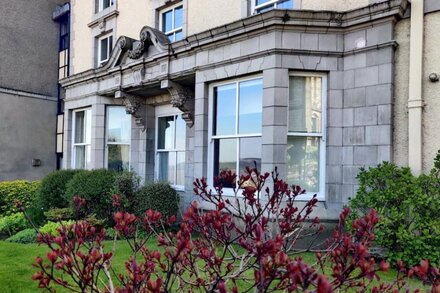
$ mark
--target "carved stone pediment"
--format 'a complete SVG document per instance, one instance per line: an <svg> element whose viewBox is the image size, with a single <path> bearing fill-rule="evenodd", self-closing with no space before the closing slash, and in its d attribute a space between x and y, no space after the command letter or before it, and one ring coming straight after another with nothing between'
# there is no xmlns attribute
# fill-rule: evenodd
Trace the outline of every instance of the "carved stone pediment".
<svg viewBox="0 0 440 293"><path fill-rule="evenodd" d="M126 113L131 115L135 117L135 121L137 126L142 126L144 132L146 128L144 116L145 111L144 106L144 100L142 97L134 95L131 94L123 91L116 91L115 94L115 98L118 99L122 99L126 109Z"/></svg>
<svg viewBox="0 0 440 293"><path fill-rule="evenodd" d="M125 64L129 62L129 59L138 59L161 53L166 52L169 50L168 46L170 42L167 36L159 30L146 26L141 29L139 41L137 40L123 36L119 37L112 52L108 62L96 70L100 71L104 71L110 68Z"/></svg>
<svg viewBox="0 0 440 293"><path fill-rule="evenodd" d="M168 46L170 42L168 38L164 33L159 30L146 26L140 31L140 40L135 42L133 49L128 51L128 56L132 59L138 59L142 57L148 50L149 46L153 45L158 53L167 52L168 50Z"/></svg>
<svg viewBox="0 0 440 293"><path fill-rule="evenodd" d="M122 36L120 37L119 37L112 51L112 53L108 61L101 67L96 70L101 71L105 71L109 69L110 68L118 66L124 63L127 58L127 52L133 48L133 44L135 43L135 40L128 37Z"/></svg>
<svg viewBox="0 0 440 293"><path fill-rule="evenodd" d="M194 99L194 93L192 89L188 87L182 85L169 80L163 80L161 83L161 88L167 89L171 96L171 104L175 107L182 111L182 117L186 123L188 127L192 127L194 123L194 120L190 110L189 110L187 102Z"/></svg>

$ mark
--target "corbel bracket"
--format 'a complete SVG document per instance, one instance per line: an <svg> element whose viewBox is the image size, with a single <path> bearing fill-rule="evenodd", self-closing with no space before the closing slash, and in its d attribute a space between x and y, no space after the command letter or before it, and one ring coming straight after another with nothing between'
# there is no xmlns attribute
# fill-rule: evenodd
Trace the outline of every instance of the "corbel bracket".
<svg viewBox="0 0 440 293"><path fill-rule="evenodd" d="M143 127L143 131L145 131L146 127L145 125L145 121L142 113L144 112L144 100L142 97L138 96L122 91L116 91L115 94L115 98L118 99L122 99L124 105L126 109L126 113L131 115L135 118L135 122L137 126Z"/></svg>
<svg viewBox="0 0 440 293"><path fill-rule="evenodd" d="M194 123L194 120L192 115L186 104L190 100L194 99L194 92L190 88L174 82L170 80L162 80L161 83L161 89L167 89L171 96L171 104L175 107L182 111L182 117L186 123L188 127L192 127Z"/></svg>

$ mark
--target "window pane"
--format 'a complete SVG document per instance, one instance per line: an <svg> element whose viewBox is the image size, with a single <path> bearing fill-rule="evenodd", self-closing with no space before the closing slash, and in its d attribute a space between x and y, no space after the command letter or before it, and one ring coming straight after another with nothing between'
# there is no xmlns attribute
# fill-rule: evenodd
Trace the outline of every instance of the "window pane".
<svg viewBox="0 0 440 293"><path fill-rule="evenodd" d="M180 31L176 31L175 33L175 37L173 41L178 41L182 39L183 38L183 34L181 30Z"/></svg>
<svg viewBox="0 0 440 293"><path fill-rule="evenodd" d="M230 170L237 173L236 167L237 153L237 139L221 139L215 141L215 156L214 160L215 164L214 172L214 176L218 176L221 170Z"/></svg>
<svg viewBox="0 0 440 293"><path fill-rule="evenodd" d="M111 58L110 57L113 47L113 38L111 35L108 39L108 45L109 43L108 47L107 58Z"/></svg>
<svg viewBox="0 0 440 293"><path fill-rule="evenodd" d="M280 1L277 3L277 7L275 8L280 9L292 9L293 7L293 0L283 0L285 1Z"/></svg>
<svg viewBox="0 0 440 293"><path fill-rule="evenodd" d="M128 145L108 145L108 169L119 171L129 170L129 158L130 146Z"/></svg>
<svg viewBox="0 0 440 293"><path fill-rule="evenodd" d="M81 111L79 112L75 112L75 136L74 143L85 143L85 111Z"/></svg>
<svg viewBox="0 0 440 293"><path fill-rule="evenodd" d="M85 161L86 155L85 146L76 146L74 147L75 155L75 168L78 169L85 169Z"/></svg>
<svg viewBox="0 0 440 293"><path fill-rule="evenodd" d="M174 39L175 33L171 33L167 35L170 42L174 42Z"/></svg>
<svg viewBox="0 0 440 293"><path fill-rule="evenodd" d="M57 134L56 137L56 152L58 153L62 153L63 151L63 134Z"/></svg>
<svg viewBox="0 0 440 293"><path fill-rule="evenodd" d="M166 117L162 117L158 118L158 149L174 149L174 116L170 116Z"/></svg>
<svg viewBox="0 0 440 293"><path fill-rule="evenodd" d="M216 135L229 135L236 134L236 83L233 84L220 86L215 89L215 108L214 112L216 113L214 131Z"/></svg>
<svg viewBox="0 0 440 293"><path fill-rule="evenodd" d="M239 134L261 133L262 125L262 98L263 94L262 87L262 79L257 79L259 80L254 80L242 82L239 85Z"/></svg>
<svg viewBox="0 0 440 293"><path fill-rule="evenodd" d="M60 36L63 36L69 33L69 23L67 19L69 18L65 18L61 23L60 21Z"/></svg>
<svg viewBox="0 0 440 293"><path fill-rule="evenodd" d="M108 8L110 5L110 0L102 0L103 2L103 9Z"/></svg>
<svg viewBox="0 0 440 293"><path fill-rule="evenodd" d="M171 184L175 184L174 182L174 178L176 170L176 153L174 152L161 152L158 154L159 168L159 176L158 176L160 181L168 182Z"/></svg>
<svg viewBox="0 0 440 293"><path fill-rule="evenodd" d="M185 185L185 152L177 152L177 163L176 170L177 174L176 179L176 183L174 184L182 186Z"/></svg>
<svg viewBox="0 0 440 293"><path fill-rule="evenodd" d="M59 70L59 79L65 78L66 76L65 72L65 70L66 72L65 67L61 67Z"/></svg>
<svg viewBox="0 0 440 293"><path fill-rule="evenodd" d="M319 171L320 137L288 137L287 160L287 166L288 170L287 174L287 183L292 184L299 185L308 192L319 192Z"/></svg>
<svg viewBox="0 0 440 293"><path fill-rule="evenodd" d="M64 51L60 51L59 54L59 67L62 67L66 65L65 60L66 62L66 51L68 50L62 50Z"/></svg>
<svg viewBox="0 0 440 293"><path fill-rule="evenodd" d="M289 89L289 131L294 132L321 132L322 110L322 81L321 77L310 77L294 76L290 78Z"/></svg>
<svg viewBox="0 0 440 293"><path fill-rule="evenodd" d="M256 5L261 5L261 4L269 2L271 0L256 0Z"/></svg>
<svg viewBox="0 0 440 293"><path fill-rule="evenodd" d="M181 115L178 115L176 119L176 139L175 137L176 144L175 149L180 150L181 150L185 149L186 141L186 124Z"/></svg>
<svg viewBox="0 0 440 293"><path fill-rule="evenodd" d="M131 119L131 115L127 114L124 107L107 107L107 138L108 142L113 142L130 143Z"/></svg>
<svg viewBox="0 0 440 293"><path fill-rule="evenodd" d="M261 137L253 137L249 138L240 138L240 144L239 148L240 148L239 164L240 174L242 174L246 167L254 168L256 163L258 171L261 171L261 166L262 144Z"/></svg>
<svg viewBox="0 0 440 293"><path fill-rule="evenodd" d="M172 30L172 15L173 11L171 10L162 14L162 30L163 32L167 32L171 30Z"/></svg>
<svg viewBox="0 0 440 293"><path fill-rule="evenodd" d="M85 121L85 143L86 143L90 144L91 142L92 123L92 113L91 109L89 109L85 111L86 118Z"/></svg>
<svg viewBox="0 0 440 293"><path fill-rule="evenodd" d="M183 11L183 7L181 6L177 8L176 7L174 11L175 15L174 24L174 29L181 27L182 27Z"/></svg>
<svg viewBox="0 0 440 293"><path fill-rule="evenodd" d="M84 169L88 168L91 164L91 147L90 145L84 146L86 145L82 145L80 146L74 146L75 158L75 163L74 167L77 169Z"/></svg>
<svg viewBox="0 0 440 293"><path fill-rule="evenodd" d="M108 42L107 38L100 40L100 60L98 61L103 61L108 59Z"/></svg>
<svg viewBox="0 0 440 293"><path fill-rule="evenodd" d="M58 114L57 117L57 134L65 132L64 131L63 127L64 125L64 114Z"/></svg>

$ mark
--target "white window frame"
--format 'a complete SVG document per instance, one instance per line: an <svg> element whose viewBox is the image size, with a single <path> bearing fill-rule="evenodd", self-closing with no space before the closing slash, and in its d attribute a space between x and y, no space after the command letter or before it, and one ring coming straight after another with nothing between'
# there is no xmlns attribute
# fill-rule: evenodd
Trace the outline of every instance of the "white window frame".
<svg viewBox="0 0 440 293"><path fill-rule="evenodd" d="M155 180L159 182L159 153L180 152L185 152L185 163L186 161L186 132L185 135L185 149L176 149L178 148L158 150L159 128L159 118L166 117L182 115L183 114L179 109L175 108L170 105L163 105L161 106L156 106L155 113L156 111L155 124L156 131L155 136L155 168L154 166L155 174ZM178 185L174 184L177 180L177 169L174 175L174 182L168 182L172 188L178 191L185 191L185 185ZM174 126L174 140L176 133L176 129ZM186 171L184 175L186 177ZM185 166L186 168L186 163Z"/></svg>
<svg viewBox="0 0 440 293"><path fill-rule="evenodd" d="M260 73L259 75L255 75L232 79L220 82L213 83L209 85L209 111L208 118L209 116L208 129L208 175L207 177L209 186L214 187L214 144L216 139L237 138L238 150L240 149L239 142L239 138L256 137L262 137L262 131L259 133L246 134L224 135L213 135L213 124L215 116L214 109L214 88L224 85L234 84L238 85L241 82L254 80L261 79L263 85L264 81L263 77ZM233 188L223 188L224 195L230 196L234 195ZM238 123L239 99L236 99L236 113L237 117L236 124L236 129L238 129ZM236 155L236 160L238 166L239 163L239 158L240 152L238 151ZM238 95L239 87L237 85L236 89L236 98ZM237 176L239 176L241 170L237 170ZM238 193L238 196L241 196L241 193ZM263 170L259 170L260 172Z"/></svg>
<svg viewBox="0 0 440 293"><path fill-rule="evenodd" d="M281 3L281 0L271 0L265 3L258 5L256 5L256 1L258 0L252 0L252 10L251 8L252 14L258 14L257 10L265 8L273 5L273 9L277 9L277 6L280 1ZM297 6L297 3L295 3L299 0L293 0L293 7L290 9L292 9Z"/></svg>
<svg viewBox="0 0 440 293"><path fill-rule="evenodd" d="M98 38L98 55L98 66L101 66L108 61L111 55L113 45L114 45L113 35L114 34L111 33L107 34ZM107 54L107 58L103 60L100 59L102 59L101 52L101 41L105 39L107 39L107 49L108 47ZM110 46L110 37L112 40L112 46Z"/></svg>
<svg viewBox="0 0 440 293"><path fill-rule="evenodd" d="M104 126L105 134L105 152L104 156L105 156L104 160L105 168L108 169L108 146L111 145L128 145L129 147L129 160L128 171L131 171L131 133L132 129L131 120L130 118L130 128L129 135L130 133L129 141L128 143L120 142L109 142L108 139L108 133L107 129L109 121L108 120L109 118L108 109L112 107L118 107L125 108L125 106L113 105L107 105L105 111L105 128Z"/></svg>
<svg viewBox="0 0 440 293"><path fill-rule="evenodd" d="M93 108L90 107L86 108L76 109L72 111L72 142L71 153L72 153L71 160L71 165L72 169L77 169L76 162L76 155L75 148L78 146L83 146L88 147L86 146L91 146L91 140L88 144L87 142L83 143L75 143L76 123L76 113L81 112L85 112L90 111L90 112L92 116L92 109ZM87 166L87 159L85 158L84 160L85 164L84 169L90 169L91 167L92 166ZM86 120L86 116L87 118L86 112L84 116ZM84 124L86 128L87 122L84 123ZM87 158L87 154L85 151L85 155ZM91 133L92 129L90 129Z"/></svg>
<svg viewBox="0 0 440 293"><path fill-rule="evenodd" d="M98 12L102 11L115 5L115 1L117 0L110 0L110 4L109 6L104 8L104 1L106 0L98 0Z"/></svg>
<svg viewBox="0 0 440 293"><path fill-rule="evenodd" d="M176 42L175 37L177 32L181 31L182 33L182 38L183 40L183 35L184 15L184 7L183 2L179 2L169 7L167 7L159 11L159 30L163 32L169 38L172 34L173 36L173 42ZM163 31L163 15L168 12L169 12L172 11L172 30L168 31ZM175 28L175 9L182 7L182 26L177 28Z"/></svg>
<svg viewBox="0 0 440 293"><path fill-rule="evenodd" d="M291 72L289 75L289 80L291 76L312 77L320 77L322 82L321 87L322 87L321 100L322 113L321 124L321 133L294 132L290 132L288 129L287 137L291 136L294 137L320 137L320 150L319 157L319 193L312 192L308 192L304 194L297 197L298 200L309 200L316 194L318 200L323 201L325 200L326 188L326 143L327 127L326 129L327 121L327 79L327 75L323 73L309 72ZM290 103L290 87L289 90L289 98L288 102ZM289 122L289 110L287 120Z"/></svg>

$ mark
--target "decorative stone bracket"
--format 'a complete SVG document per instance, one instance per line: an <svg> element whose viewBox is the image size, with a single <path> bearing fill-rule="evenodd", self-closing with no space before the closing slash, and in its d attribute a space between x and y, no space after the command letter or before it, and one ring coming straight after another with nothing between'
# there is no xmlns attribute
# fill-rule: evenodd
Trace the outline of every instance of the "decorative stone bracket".
<svg viewBox="0 0 440 293"><path fill-rule="evenodd" d="M174 82L169 80L162 80L161 83L161 88L167 89L171 96L171 104L183 112L182 115L183 120L186 122L187 126L191 128L194 124L194 120L190 110L188 109L187 102L194 99L194 92L190 88Z"/></svg>
<svg viewBox="0 0 440 293"><path fill-rule="evenodd" d="M141 126L143 127L142 131L146 130L145 120L143 116L145 111L144 110L144 100L142 97L127 93L128 92L120 91L116 91L115 94L115 98L118 99L122 99L124 104L126 108L126 113L131 115L135 118L135 122L137 126Z"/></svg>

